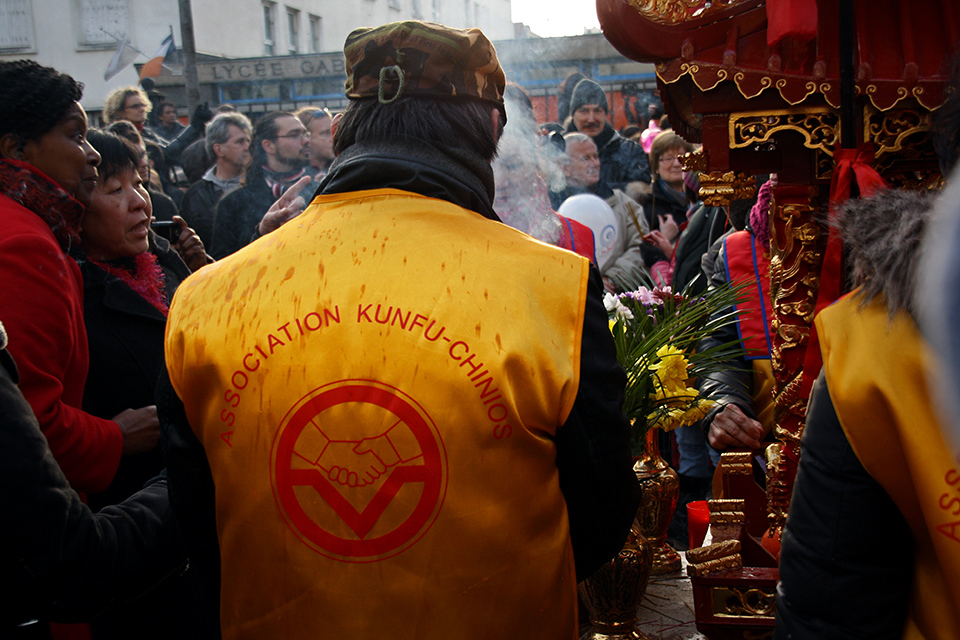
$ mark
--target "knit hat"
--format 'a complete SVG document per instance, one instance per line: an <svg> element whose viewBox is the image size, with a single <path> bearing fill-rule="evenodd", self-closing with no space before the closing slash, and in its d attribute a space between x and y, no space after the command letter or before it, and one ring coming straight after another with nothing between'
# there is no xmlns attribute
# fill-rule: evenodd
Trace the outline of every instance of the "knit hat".
<svg viewBox="0 0 960 640"><path fill-rule="evenodd" d="M609 111L607 98L605 93L599 84L589 79L585 78L576 85L570 99L570 115L574 114L581 106L586 105L595 104L600 106Z"/></svg>
<svg viewBox="0 0 960 640"><path fill-rule="evenodd" d="M454 29L438 24L415 21L406 21L355 30L347 37L344 47L347 78L345 84L346 96L351 99L377 98L381 104L389 104L402 96L454 99L477 99L491 103L502 111L505 77L492 44L479 29Z"/></svg>

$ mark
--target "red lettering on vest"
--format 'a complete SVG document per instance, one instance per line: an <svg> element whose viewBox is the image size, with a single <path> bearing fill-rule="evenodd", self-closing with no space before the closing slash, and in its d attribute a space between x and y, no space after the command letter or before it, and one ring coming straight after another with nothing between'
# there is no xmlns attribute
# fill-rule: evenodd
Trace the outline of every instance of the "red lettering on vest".
<svg viewBox="0 0 960 640"><path fill-rule="evenodd" d="M945 477L945 482L949 485L956 485L960 480L960 473L955 469L951 469L946 472Z"/></svg>
<svg viewBox="0 0 960 640"><path fill-rule="evenodd" d="M439 330L433 338L429 335L431 328L433 328L436 322L437 321L431 320L430 324L425 328L424 335L426 339L431 341L435 341L441 337L444 332L445 327L441 326ZM450 339L445 337L444 339L449 343Z"/></svg>
<svg viewBox="0 0 960 640"><path fill-rule="evenodd" d="M361 318L365 318L367 322L372 322L372 320L368 314L373 305L371 304L365 307L361 305L358 305L358 313L357 322L361 322Z"/></svg>
<svg viewBox="0 0 960 640"><path fill-rule="evenodd" d="M232 448L232 444L230 440L230 436L232 436L233 432L234 431L228 431L230 432L225 432L220 435L221 439L231 448Z"/></svg>
<svg viewBox="0 0 960 640"><path fill-rule="evenodd" d="M383 320L380 319L380 311L382 307L380 304L378 304L374 314L374 321L380 324L387 324L390 320L391 315L393 311L393 307L391 306L388 308L385 316Z"/></svg>
<svg viewBox="0 0 960 640"><path fill-rule="evenodd" d="M948 493L943 493L939 500L939 505L942 510L948 511L953 507L952 515L956 516L960 514L960 498L954 497L952 499Z"/></svg>
<svg viewBox="0 0 960 640"><path fill-rule="evenodd" d="M244 356L243 365L246 370L250 372L254 372L258 369L260 365L260 361L256 359L256 363L254 366L250 366L247 361L250 358L254 357L252 353L249 353Z"/></svg>
<svg viewBox="0 0 960 640"><path fill-rule="evenodd" d="M268 346L270 350L270 353L272 356L277 346L285 346L285 343L278 338L272 334L268 334Z"/></svg>
<svg viewBox="0 0 960 640"><path fill-rule="evenodd" d="M311 312L304 317L304 325L307 329L311 331L315 331L323 326L323 320L319 313L315 312ZM310 319L315 318L315 326L311 326Z"/></svg>
<svg viewBox="0 0 960 640"><path fill-rule="evenodd" d="M236 408L240 402L240 394L232 391L229 389L224 392L224 399L230 407Z"/></svg>
<svg viewBox="0 0 960 640"><path fill-rule="evenodd" d="M960 542L960 538L957 534L957 527L960 526L960 521L939 525L935 528L942 534L955 541Z"/></svg>

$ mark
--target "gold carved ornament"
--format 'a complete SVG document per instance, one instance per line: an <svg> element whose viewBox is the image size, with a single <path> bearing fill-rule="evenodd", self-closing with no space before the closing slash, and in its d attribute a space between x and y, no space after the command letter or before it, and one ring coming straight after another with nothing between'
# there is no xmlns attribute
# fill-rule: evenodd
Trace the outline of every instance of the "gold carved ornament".
<svg viewBox="0 0 960 640"><path fill-rule="evenodd" d="M714 587L710 589L711 612L714 616L726 618L732 617L773 619L775 613L776 595L774 586L766 587L729 587Z"/></svg>
<svg viewBox="0 0 960 640"><path fill-rule="evenodd" d="M924 137L930 129L931 119L931 114L913 109L890 111L880 111L869 106L864 109L864 140L869 140L874 143L875 151L875 159L887 154L898 154L902 152L910 137L919 134Z"/></svg>
<svg viewBox="0 0 960 640"><path fill-rule="evenodd" d="M745 148L770 141L774 134L783 131L795 131L803 136L805 148L819 150L832 156L834 148L840 140L840 125L839 116L831 109L806 109L798 108L760 112L731 113L728 122L728 135L729 145L731 149Z"/></svg>
<svg viewBox="0 0 960 640"><path fill-rule="evenodd" d="M813 93L820 93L829 106L839 110L839 94L831 83L802 77L779 75L765 75L758 78L757 74L762 72L754 71L750 73L738 72L731 77L729 70L721 65L699 62L689 62L682 59L677 59L666 62L655 63L655 72L658 80L668 85L675 83L688 74L698 89L703 92L709 92L726 80L732 80L739 93L747 100L754 99L767 89L772 87L776 89L783 100L792 106L803 103ZM794 89L799 83L803 83L803 90L799 92Z"/></svg>
<svg viewBox="0 0 960 640"><path fill-rule="evenodd" d="M742 568L741 545L740 540L727 540L703 547L692 549L685 553L688 561L687 574L691 577L698 577L731 569Z"/></svg>
<svg viewBox="0 0 960 640"><path fill-rule="evenodd" d="M786 471L786 461L783 452L783 443L777 442L768 446L764 453L766 461L766 478L767 516L770 530L776 539L779 539L788 513L790 497L787 492Z"/></svg>
<svg viewBox="0 0 960 640"><path fill-rule="evenodd" d="M798 456L803 423L806 412L806 400L800 393L802 370L784 371L783 351L803 347L807 344L814 313L819 283L817 268L823 258L817 247L821 233L820 227L811 220L816 210L811 196L807 204L794 202L779 206L774 199L771 203L771 222L782 222L782 234L777 234L777 224L771 224L771 294L774 312L771 324L777 338L772 345L771 363L778 380L788 379L774 395L776 414L775 436ZM794 431L785 427L786 416L794 416L799 427ZM802 300L795 300L798 291L802 292Z"/></svg>
<svg viewBox="0 0 960 640"><path fill-rule="evenodd" d="M708 206L728 206L733 200L750 199L756 194L756 180L755 176L738 173L732 172L702 172L699 176L700 187L699 194L704 204Z"/></svg>
<svg viewBox="0 0 960 640"><path fill-rule="evenodd" d="M753 0L714 0L710 2L706 0L628 0L630 5L642 16L650 21L662 24L681 24L693 19L698 20L724 9L743 4L753 3Z"/></svg>

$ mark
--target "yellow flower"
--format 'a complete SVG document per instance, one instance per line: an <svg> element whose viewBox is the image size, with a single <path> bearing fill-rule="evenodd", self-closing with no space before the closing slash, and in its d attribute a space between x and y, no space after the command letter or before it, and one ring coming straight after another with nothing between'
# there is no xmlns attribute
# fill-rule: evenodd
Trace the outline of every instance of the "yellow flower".
<svg viewBox="0 0 960 640"><path fill-rule="evenodd" d="M672 390L685 389L688 376L688 362L682 351L670 345L664 345L656 352L660 362L649 366L650 371L655 371L661 386Z"/></svg>

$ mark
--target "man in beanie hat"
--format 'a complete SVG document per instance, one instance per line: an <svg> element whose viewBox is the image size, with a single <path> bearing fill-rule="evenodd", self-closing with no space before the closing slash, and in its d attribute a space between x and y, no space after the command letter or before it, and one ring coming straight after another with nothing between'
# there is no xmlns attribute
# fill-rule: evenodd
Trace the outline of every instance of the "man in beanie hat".
<svg viewBox="0 0 960 640"><path fill-rule="evenodd" d="M571 95L570 102L571 120L567 128L568 132L581 132L592 138L597 147L601 163L601 179L615 189L621 190L631 197L642 202L650 191L651 178L647 158L641 146L634 142L621 137L607 121L608 109L607 97L600 85L591 80L584 78L577 83Z"/></svg>
<svg viewBox="0 0 960 640"><path fill-rule="evenodd" d="M441 638L577 637L576 584L621 550L638 498L629 458L628 426L620 410L625 382L606 323L600 276L584 257L539 242L501 223L493 209L493 159L504 120L504 77L493 47L479 30L405 21L352 32L345 44L348 106L334 124L335 159L311 204L297 219L196 274L181 287L171 305L167 338L167 378L160 382L159 409L166 436L171 496L194 565L208 578L211 598L219 603L223 637L264 639L309 637L430 639Z"/></svg>

